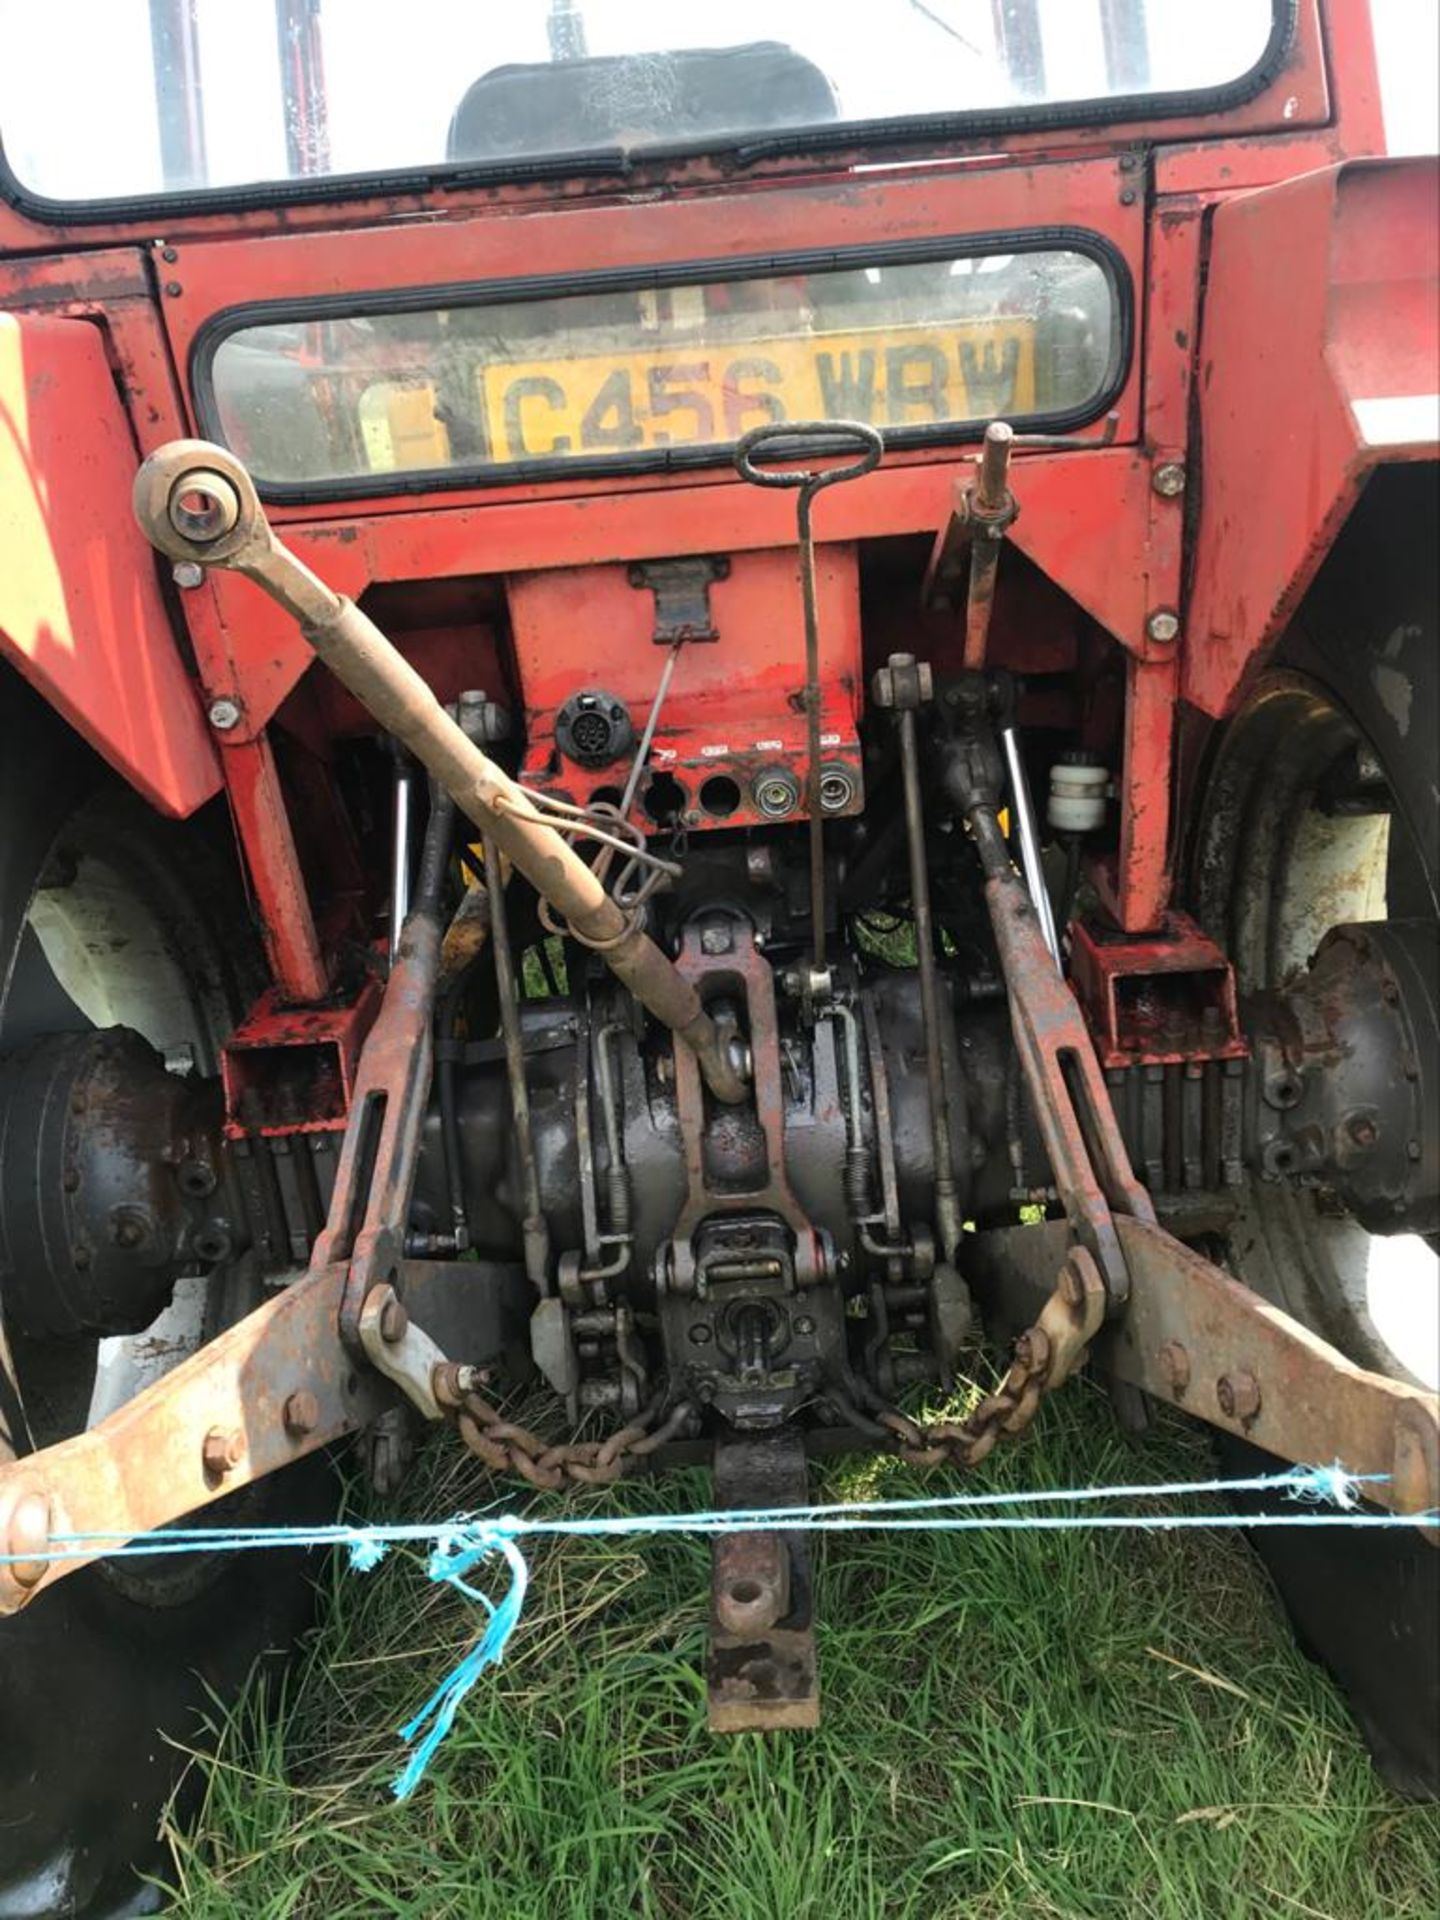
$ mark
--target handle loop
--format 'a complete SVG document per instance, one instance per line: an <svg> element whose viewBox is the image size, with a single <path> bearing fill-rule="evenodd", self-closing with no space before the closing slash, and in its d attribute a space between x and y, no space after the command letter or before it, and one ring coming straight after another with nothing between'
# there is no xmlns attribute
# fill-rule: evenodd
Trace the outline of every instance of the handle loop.
<svg viewBox="0 0 1440 1920"><path fill-rule="evenodd" d="M828 486L863 476L877 467L884 450L882 435L873 426L857 421L769 422L746 433L735 446L734 464L741 477L756 485L775 488L805 488L812 494ZM843 465L822 469L761 469L754 464L754 455L767 445L782 443L803 454L804 447L796 448L794 443L815 440L817 454L848 452L847 441L858 447L859 457Z"/></svg>

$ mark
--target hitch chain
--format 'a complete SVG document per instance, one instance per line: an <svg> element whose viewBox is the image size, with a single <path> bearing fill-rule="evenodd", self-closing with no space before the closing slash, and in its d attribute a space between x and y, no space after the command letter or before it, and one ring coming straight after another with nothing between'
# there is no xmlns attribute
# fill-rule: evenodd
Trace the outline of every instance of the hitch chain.
<svg viewBox="0 0 1440 1920"><path fill-rule="evenodd" d="M1043 1395L1062 1384L1085 1360L1089 1344L1104 1322L1106 1296L1098 1265L1085 1248L1076 1246L1067 1255L1054 1291L1035 1323L1018 1337L1009 1369L995 1391L985 1397L964 1421L921 1425L893 1407L878 1412L875 1420L896 1438L898 1456L914 1467L978 1467L1002 1437L1017 1437L1032 1422ZM435 1369L434 1399L453 1421L465 1447L495 1473L513 1473L537 1489L557 1491L569 1484L608 1485L621 1479L627 1462L649 1456L683 1432L696 1410L690 1402L678 1402L662 1420L663 1397L657 1398L635 1420L604 1439L552 1443L507 1417L475 1389L475 1370L447 1363Z"/></svg>
<svg viewBox="0 0 1440 1920"><path fill-rule="evenodd" d="M1089 1345L1105 1319L1106 1294L1098 1265L1086 1249L1077 1245L1068 1252L1055 1289L1036 1321L1016 1339L1011 1363L996 1390L985 1397L963 1421L942 1421L923 1426L894 1408L879 1412L876 1420L897 1438L899 1456L912 1466L927 1468L948 1465L970 1470L982 1463L1002 1437L1016 1437L1031 1424L1043 1395L1059 1386L1085 1361Z"/></svg>
<svg viewBox="0 0 1440 1920"><path fill-rule="evenodd" d="M620 1480L627 1460L645 1458L682 1432L696 1410L689 1401L678 1402L661 1420L662 1399L657 1398L633 1421L604 1439L552 1443L504 1415L471 1385L474 1370L447 1365L436 1370L435 1385L436 1399L452 1419L465 1447L495 1473L513 1473L538 1490L557 1491L569 1484L604 1485Z"/></svg>

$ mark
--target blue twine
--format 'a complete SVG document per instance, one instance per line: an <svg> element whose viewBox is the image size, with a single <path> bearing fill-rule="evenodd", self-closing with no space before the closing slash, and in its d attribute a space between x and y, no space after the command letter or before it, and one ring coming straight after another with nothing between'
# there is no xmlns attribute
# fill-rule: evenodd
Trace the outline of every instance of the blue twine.
<svg viewBox="0 0 1440 1920"><path fill-rule="evenodd" d="M365 1574L381 1564L393 1544L431 1544L426 1574L485 1608L488 1622L482 1635L398 1733L413 1749L391 1787L398 1800L411 1795L453 1725L459 1707L486 1668L500 1663L521 1616L530 1573L517 1539L526 1536L611 1537L620 1535L719 1534L758 1529L945 1531L1175 1530L1265 1527L1440 1527L1440 1512L1404 1515L1360 1508L1361 1489L1389 1482L1389 1474L1352 1474L1337 1461L1329 1466L1298 1466L1279 1473L1203 1481L921 1496L782 1508L706 1509L677 1514L543 1516L500 1513L463 1514L444 1521L355 1525L171 1528L130 1539L108 1532L55 1533L46 1551L0 1556L0 1565L121 1555L139 1557L196 1550L225 1551L342 1546L353 1570ZM1244 1513L1131 1513L999 1512L995 1509L1241 1492L1279 1492L1304 1511ZM497 1601L466 1577L495 1555L504 1560L510 1575L509 1588Z"/></svg>
<svg viewBox="0 0 1440 1920"><path fill-rule="evenodd" d="M445 1583L485 1607L489 1616L484 1634L428 1699L418 1713L400 1729L400 1738L409 1745L431 1723L391 1786L396 1799L406 1799L424 1775L434 1753L449 1732L460 1704L488 1665L499 1663L520 1616L529 1578L527 1562L512 1538L490 1529L475 1531L461 1528L444 1536L432 1553L427 1569L430 1579ZM502 1554L511 1571L511 1585L498 1603L466 1581L464 1575L494 1552Z"/></svg>

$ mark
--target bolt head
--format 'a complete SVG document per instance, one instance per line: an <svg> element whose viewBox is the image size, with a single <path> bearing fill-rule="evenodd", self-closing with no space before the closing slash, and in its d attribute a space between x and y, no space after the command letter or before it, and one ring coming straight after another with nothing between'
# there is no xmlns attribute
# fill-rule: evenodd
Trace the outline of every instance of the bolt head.
<svg viewBox="0 0 1440 1920"><path fill-rule="evenodd" d="M144 1221L131 1210L122 1210L112 1223L111 1236L116 1247L125 1251L132 1251L140 1247L146 1239L146 1229Z"/></svg>
<svg viewBox="0 0 1440 1920"><path fill-rule="evenodd" d="M208 717L211 725L216 731L227 732L238 726L241 718L241 709L236 701L226 696L213 701L208 710Z"/></svg>
<svg viewBox="0 0 1440 1920"><path fill-rule="evenodd" d="M207 1477L213 1480L223 1479L244 1458L245 1446L244 1436L239 1430L214 1427L207 1432L202 1443L202 1463Z"/></svg>
<svg viewBox="0 0 1440 1920"><path fill-rule="evenodd" d="M1161 1349L1160 1360L1163 1371L1172 1391L1178 1396L1183 1394L1188 1386L1191 1375L1191 1364L1187 1350L1181 1343L1173 1341L1168 1343Z"/></svg>
<svg viewBox="0 0 1440 1920"><path fill-rule="evenodd" d="M16 1504L10 1518L4 1551L15 1559L6 1569L11 1580L20 1588L29 1589L39 1584L48 1567L43 1559L25 1560L25 1554L41 1555L48 1550L50 1539L49 1502L45 1495L37 1491L24 1495Z"/></svg>
<svg viewBox="0 0 1440 1920"><path fill-rule="evenodd" d="M1155 492L1163 498L1176 498L1184 492L1186 484L1186 471L1184 465L1177 461L1167 461L1158 466L1154 471L1152 483Z"/></svg>
<svg viewBox="0 0 1440 1920"><path fill-rule="evenodd" d="M1254 1374L1245 1369L1238 1369L1234 1373L1221 1376L1216 1384L1216 1397L1220 1410L1225 1417L1247 1424L1257 1416L1261 1405L1261 1392L1259 1383Z"/></svg>
<svg viewBox="0 0 1440 1920"><path fill-rule="evenodd" d="M199 563L192 561L181 561L175 563L172 569L172 578L176 586L183 590L192 590L200 586L204 579L204 569Z"/></svg>
<svg viewBox="0 0 1440 1920"><path fill-rule="evenodd" d="M1151 614L1147 622L1147 633L1150 639L1158 644L1167 645L1173 643L1178 637L1180 630L1180 622L1177 614L1169 609L1159 609Z"/></svg>
<svg viewBox="0 0 1440 1920"><path fill-rule="evenodd" d="M733 936L730 927L723 923L713 923L702 928L700 943L702 952L710 956L718 956L730 952L733 947Z"/></svg>
<svg viewBox="0 0 1440 1920"><path fill-rule="evenodd" d="M398 1344L404 1337L409 1327L408 1312L399 1298L392 1293L381 1310L379 1328L382 1340L388 1345Z"/></svg>
<svg viewBox="0 0 1440 1920"><path fill-rule="evenodd" d="M306 1388L291 1393L285 1400L282 1415L285 1430L293 1438L302 1438L314 1431L319 1421L319 1410L316 1396Z"/></svg>

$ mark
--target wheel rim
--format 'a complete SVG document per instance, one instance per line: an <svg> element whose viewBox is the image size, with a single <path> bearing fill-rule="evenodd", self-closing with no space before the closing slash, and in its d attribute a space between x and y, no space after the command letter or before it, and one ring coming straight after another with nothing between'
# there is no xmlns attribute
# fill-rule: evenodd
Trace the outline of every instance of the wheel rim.
<svg viewBox="0 0 1440 1920"><path fill-rule="evenodd" d="M1435 912L1433 885L1395 803L1391 777L1375 747L1336 695L1306 675L1279 673L1268 676L1228 730L1212 774L1198 847L1197 890L1200 919L1231 954L1241 994L1282 986L1304 967L1331 926ZM1256 1181L1230 1234L1232 1259L1245 1278L1363 1365L1433 1387L1440 1383L1440 1265L1435 1246L1417 1234L1374 1235L1360 1226L1325 1188Z"/></svg>
<svg viewBox="0 0 1440 1920"><path fill-rule="evenodd" d="M0 979L0 1058L52 1034L123 1025L141 1034L176 1072L216 1073L222 1039L234 1023L226 960L192 897L185 874L161 851L153 818L111 794L107 802L79 807L56 835L29 900L8 976ZM215 1269L182 1277L164 1310L141 1333L62 1340L11 1339L14 1360L33 1441L42 1447L91 1426L171 1370L252 1302L238 1300L232 1277ZM215 1555L99 1565L100 1575L133 1598L153 1606L178 1604L193 1596L213 1575Z"/></svg>

